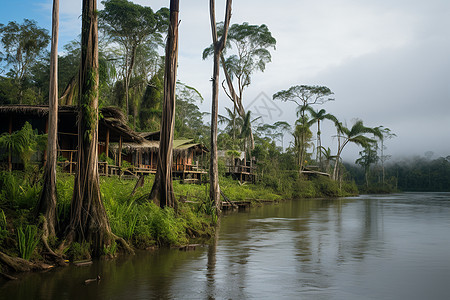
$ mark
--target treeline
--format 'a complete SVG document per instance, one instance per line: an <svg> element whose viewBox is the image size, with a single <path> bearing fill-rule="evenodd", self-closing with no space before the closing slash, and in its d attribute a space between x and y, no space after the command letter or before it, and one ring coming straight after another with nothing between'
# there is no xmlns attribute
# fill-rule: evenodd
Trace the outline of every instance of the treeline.
<svg viewBox="0 0 450 300"><path fill-rule="evenodd" d="M123 110L131 127L138 131L159 131L162 112L164 73L163 41L167 31L169 10L163 7L155 13L151 8L125 1L104 1L105 9L99 12L99 30L101 37L99 41L99 107L116 106ZM3 49L0 53L0 105L17 104L48 105L50 73L50 54L48 48L50 37L48 30L40 27L34 20L24 19L22 23L13 20L7 24L0 24L1 45ZM208 129L203 123L203 115L196 104L204 100L197 90L187 84L179 82L177 86L177 102L175 138L192 137L199 141L205 142L208 135ZM58 92L60 105L76 105L78 101L78 78L81 55L80 40L74 40L63 46L64 51L58 58Z"/></svg>
<svg viewBox="0 0 450 300"><path fill-rule="evenodd" d="M369 184L366 189L366 182L364 169L359 166L350 164L345 164L351 178L355 180L362 192L368 191L369 192L411 191L424 192L450 192L450 156L433 159L429 157L416 156L409 158L405 158L394 162L390 162L386 164L384 172L385 179L383 183L383 173L381 165L377 164L371 169L369 177Z"/></svg>

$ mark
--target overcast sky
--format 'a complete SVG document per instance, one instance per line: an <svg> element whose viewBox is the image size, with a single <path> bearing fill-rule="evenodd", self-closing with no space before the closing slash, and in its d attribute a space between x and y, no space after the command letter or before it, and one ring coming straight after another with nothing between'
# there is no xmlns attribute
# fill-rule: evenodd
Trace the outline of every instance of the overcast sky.
<svg viewBox="0 0 450 300"><path fill-rule="evenodd" d="M276 51L272 51L272 62L267 65L264 73L254 74L251 86L244 92L244 105L255 114L261 114L265 122L271 124L280 120L295 123L295 105L271 101L272 94L295 85L325 85L335 93L335 100L317 108L324 108L349 126L358 118L363 120L365 125L372 127L382 125L391 129L398 137L387 141L387 153L397 157L404 155L422 155L428 151L434 151L435 157L450 155L450 0L380 0L376 1L358 0L276 1L234 0L231 23L266 24L277 41ZM200 106L202 111L210 111L212 60L201 60L202 50L211 43L208 1L192 0L186 1L180 0L180 17L179 80L198 89L206 100ZM51 29L51 1L28 1L16 0L1 4L0 23L27 18L36 20L39 26ZM81 1L60 0L60 48L80 34ZM332 137L335 133L334 126L325 124L322 133L323 145L335 151L337 142ZM155 10L169 5L169 1L132 1L144 5L149 5ZM344 152L344 159L354 161L361 149L349 146ZM220 111L224 112L224 107L232 107L230 102L222 92L220 96ZM223 20L224 1L217 1L217 21Z"/></svg>

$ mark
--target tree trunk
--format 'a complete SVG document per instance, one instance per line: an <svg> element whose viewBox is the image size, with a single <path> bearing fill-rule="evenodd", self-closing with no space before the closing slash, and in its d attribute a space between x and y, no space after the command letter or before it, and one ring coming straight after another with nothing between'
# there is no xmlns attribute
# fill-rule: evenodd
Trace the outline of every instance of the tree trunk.
<svg viewBox="0 0 450 300"><path fill-rule="evenodd" d="M83 0L81 54L81 64L79 84L80 88L80 99L78 107L78 155L73 196L71 206L70 222L67 239L71 241L90 242L94 256L100 256L104 248L111 245L113 238L106 212L100 197L98 166L98 93L99 81L98 48L97 13L96 0Z"/></svg>
<svg viewBox="0 0 450 300"><path fill-rule="evenodd" d="M57 153L57 135L58 113L58 78L57 74L58 66L58 39L59 17L59 0L53 0L52 28L51 54L50 65L50 75L49 98L48 130L47 153L47 162L45 165L43 186L38 208L38 213L43 214L47 221L45 230L47 230L49 236L55 236L56 216L56 203L57 199L56 192L56 175Z"/></svg>
<svg viewBox="0 0 450 300"><path fill-rule="evenodd" d="M211 123L211 146L210 169L210 200L213 201L216 208L216 212L219 213L221 209L220 194L220 190L218 178L218 160L217 143L218 125L217 127L218 119L218 102L219 80L220 62L221 54L225 46L231 15L231 6L232 2L231 0L227 0L226 5L224 28L224 32L220 40L218 40L216 23L215 18L215 0L210 0L210 17L212 33L212 37L214 46L214 61L212 83L213 83L212 90L212 100Z"/></svg>
<svg viewBox="0 0 450 300"><path fill-rule="evenodd" d="M173 190L172 174L173 154L173 144L175 113L175 95L178 52L178 26L179 0L170 0L170 23L166 46L165 69L163 114L162 115L160 137L160 145L158 155L157 170L154 184L150 195L150 199L159 203L162 208L166 206L175 207L175 198Z"/></svg>

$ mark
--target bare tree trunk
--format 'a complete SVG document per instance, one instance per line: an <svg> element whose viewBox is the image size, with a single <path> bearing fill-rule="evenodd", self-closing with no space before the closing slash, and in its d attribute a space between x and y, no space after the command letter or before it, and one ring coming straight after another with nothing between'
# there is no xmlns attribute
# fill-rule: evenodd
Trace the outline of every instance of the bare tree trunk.
<svg viewBox="0 0 450 300"><path fill-rule="evenodd" d="M81 56L81 64L79 84L80 88L80 99L78 107L78 155L73 196L71 206L70 224L68 230L67 241L86 241L92 244L93 256L100 256L103 248L111 245L113 238L106 212L101 199L100 192L98 166L98 91L99 81L98 48L97 13L96 0L83 0Z"/></svg>
<svg viewBox="0 0 450 300"><path fill-rule="evenodd" d="M56 218L57 193L56 188L56 174L57 152L57 134L58 112L58 78L57 74L58 66L58 39L59 17L59 0L53 0L52 27L52 36L51 47L50 70L49 101L48 126L47 157L47 162L45 165L43 186L38 207L38 213L43 215L46 219L44 231L48 232L48 236L55 236Z"/></svg>
<svg viewBox="0 0 450 300"><path fill-rule="evenodd" d="M214 61L212 83L213 81L212 94L211 128L211 147L210 170L210 198L214 203L216 208L216 212L220 212L221 208L220 195L220 190L218 178L218 163L217 140L218 129L217 125L218 121L218 102L219 82L220 60L221 54L225 46L231 15L231 6L232 2L231 0L227 0L226 5L224 28L224 32L220 40L218 40L216 23L215 18L215 0L210 0L210 17L212 33L212 37L214 46Z"/></svg>
<svg viewBox="0 0 450 300"><path fill-rule="evenodd" d="M162 118L161 122L160 145L158 155L157 170L154 184L150 195L150 199L159 203L162 208L166 206L175 207L175 198L173 190L172 174L173 154L173 144L175 113L175 95L178 52L178 24L179 0L170 0L170 23L166 47L164 91L164 101Z"/></svg>

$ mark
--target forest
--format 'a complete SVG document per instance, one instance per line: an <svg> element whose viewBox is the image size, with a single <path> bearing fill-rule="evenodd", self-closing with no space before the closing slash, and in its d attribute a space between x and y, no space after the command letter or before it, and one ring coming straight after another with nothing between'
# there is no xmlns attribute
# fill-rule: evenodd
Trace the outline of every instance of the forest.
<svg viewBox="0 0 450 300"><path fill-rule="evenodd" d="M48 133L41 135L29 126L15 132L2 128L0 139L4 163L12 153L19 156L23 164L23 171L12 171L4 165L0 175L1 194L0 199L0 258L7 271L42 268L44 261L64 265L67 259L74 260L106 255L114 256L117 249L131 253L136 249L146 249L156 246L187 244L191 239L210 236L221 212L222 194L233 201L250 199L255 203L305 197L338 197L366 192L425 191L450 191L450 157L437 159L417 158L396 162L390 161L384 141L395 137L395 132L383 126L371 127L359 119L349 126L324 108L329 101L335 101L333 91L326 86L297 84L275 93L272 101L294 102L297 107L297 119L293 125L281 120L271 124L264 124L245 108L245 92L252 82L252 75L264 72L276 45L276 39L265 24L231 24L231 1L227 1L225 21L216 23L214 1L210 1L212 44L197 55L213 61L212 92L212 111L201 112L198 105L205 99L189 82L178 82L176 76L178 45L178 1L170 0L170 8L162 8L158 11L124 0L107 0L102 2L104 9L96 13L96 1L83 0L81 37L63 46L63 53L57 54L58 16L59 1L54 0L52 34L31 19L0 24L1 45L0 62L0 106L15 105L44 105L49 107ZM138 183L120 178L103 178L98 175L98 123L102 116L98 110L112 106L122 111L127 126L137 133L160 131L157 174L148 176L142 188L135 193ZM209 149L208 184L187 186L174 181L171 176L173 139L193 139ZM78 106L78 149L76 175L64 174L57 166L57 106ZM241 184L226 177L226 160L217 157L220 149L233 161L243 152L243 167L256 165L256 184ZM336 127L337 150L322 143L321 127L325 121ZM342 157L348 143L361 147L360 157L354 163L343 162ZM47 160L45 165L33 161L34 153L46 150ZM219 91L226 99L224 115L218 114ZM284 149L283 142L289 135L294 142ZM220 69L225 79L219 80Z"/></svg>

